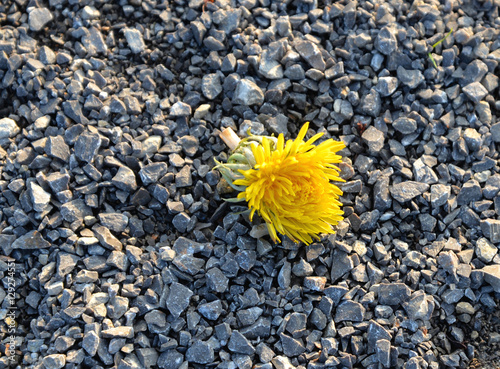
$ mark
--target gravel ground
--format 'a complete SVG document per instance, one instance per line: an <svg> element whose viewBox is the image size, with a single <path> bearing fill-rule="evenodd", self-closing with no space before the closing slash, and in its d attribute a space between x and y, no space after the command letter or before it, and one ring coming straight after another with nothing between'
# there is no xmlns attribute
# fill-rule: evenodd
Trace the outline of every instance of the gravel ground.
<svg viewBox="0 0 500 369"><path fill-rule="evenodd" d="M403 368L407 369L488 368L499 366L500 227L499 100L500 22L498 0L332 1L310 0L189 0L100 0L6 0L0 6L0 272L3 286L0 290L0 368L201 368L242 369ZM308 138L318 132L346 143L342 168L345 219L334 234L305 247L286 239L275 247L258 219L251 223L240 207L222 201L231 195L213 165L227 158L227 151L218 134L230 126L243 137L249 128L254 134L279 134L293 139L304 122L311 122Z"/></svg>

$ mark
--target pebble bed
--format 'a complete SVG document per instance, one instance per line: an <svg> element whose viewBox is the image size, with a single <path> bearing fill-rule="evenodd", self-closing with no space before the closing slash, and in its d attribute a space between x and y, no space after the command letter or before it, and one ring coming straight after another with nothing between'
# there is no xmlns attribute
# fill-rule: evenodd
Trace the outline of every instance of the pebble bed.
<svg viewBox="0 0 500 369"><path fill-rule="evenodd" d="M346 1L298 0L116 0L16 0L0 4L0 276L3 284L0 290L0 368L139 368L186 369L190 368L251 369L395 368L414 369L466 368L481 349L485 369L497 364L500 341L498 298L500 294L500 231L499 98L500 27L499 0ZM346 143L342 168L345 219L334 234L306 247L285 239L281 245L272 245L263 223L249 221L242 208L222 200L231 195L213 164L227 159L227 149L218 136L228 126L244 137L249 128L254 134L280 134L293 139L304 122L311 122L308 138L318 132ZM8 279L12 262L15 266L14 278ZM15 323L6 316L15 310Z"/></svg>

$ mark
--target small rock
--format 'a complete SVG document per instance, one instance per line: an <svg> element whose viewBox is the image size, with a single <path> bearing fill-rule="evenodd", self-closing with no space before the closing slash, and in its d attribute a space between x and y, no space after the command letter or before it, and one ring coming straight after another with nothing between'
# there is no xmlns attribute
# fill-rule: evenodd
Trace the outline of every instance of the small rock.
<svg viewBox="0 0 500 369"><path fill-rule="evenodd" d="M197 339L186 351L186 359L190 362L201 364L208 364L214 362L214 351L212 347L208 342L204 342Z"/></svg>
<svg viewBox="0 0 500 369"><path fill-rule="evenodd" d="M487 95L488 95L488 92L484 86L479 82L472 82L466 86L462 89L466 96L472 101L477 104L478 103Z"/></svg>
<svg viewBox="0 0 500 369"><path fill-rule="evenodd" d="M83 132L78 138L75 144L74 148L76 157L83 162L88 163L92 163L94 160L95 155L96 155L101 144L101 139L98 133Z"/></svg>
<svg viewBox="0 0 500 369"><path fill-rule="evenodd" d="M125 28L124 33L125 37L130 48L133 53L136 54L140 53L145 50L146 47L141 33L139 30L135 29Z"/></svg>
<svg viewBox="0 0 500 369"><path fill-rule="evenodd" d="M409 201L418 196L422 194L429 189L429 184L412 181L406 181L396 184L392 185L390 188L390 192L393 198L399 202L402 203Z"/></svg>
<svg viewBox="0 0 500 369"><path fill-rule="evenodd" d="M35 31L36 32L42 30L42 28L46 26L49 22L53 20L53 16L49 9L45 8L34 8L29 14L28 23L31 31Z"/></svg>
<svg viewBox="0 0 500 369"><path fill-rule="evenodd" d="M490 284L497 293L500 293L500 265L496 264L494 265L488 265L479 270L484 273L484 280Z"/></svg>
<svg viewBox="0 0 500 369"><path fill-rule="evenodd" d="M483 232L484 236L488 237L491 242L495 243L500 242L500 220L494 219L484 219L486 220L481 220L480 224L482 232Z"/></svg>
<svg viewBox="0 0 500 369"><path fill-rule="evenodd" d="M47 369L59 369L65 367L66 363L66 355L60 354L50 354L52 355L48 355L43 358L43 366Z"/></svg>
<svg viewBox="0 0 500 369"><path fill-rule="evenodd" d="M379 304L384 305L399 305L406 301L410 298L411 291L407 285L403 283L388 283L384 284L379 284L378 297Z"/></svg>
<svg viewBox="0 0 500 369"><path fill-rule="evenodd" d="M381 53L385 55L389 55L396 51L398 47L398 43L395 35L395 31L393 27L389 26L384 26L379 32L375 40L375 48Z"/></svg>
<svg viewBox="0 0 500 369"><path fill-rule="evenodd" d="M234 104L247 105L245 106L256 105L261 105L264 100L264 94L260 88L253 82L247 79L241 79L237 84L233 97L232 101Z"/></svg>
<svg viewBox="0 0 500 369"><path fill-rule="evenodd" d="M190 116L192 112L191 106L183 102L179 101L172 105L172 106L170 110L170 115L174 117L181 117Z"/></svg>
<svg viewBox="0 0 500 369"><path fill-rule="evenodd" d="M166 303L167 308L174 317L178 318L181 314L189 305L191 297L193 293L190 289L179 283L175 282L170 286L170 291Z"/></svg>
<svg viewBox="0 0 500 369"><path fill-rule="evenodd" d="M255 349L245 336L244 336L238 331L233 331L228 343L228 348L231 352L243 354L247 355L251 355L255 353Z"/></svg>
<svg viewBox="0 0 500 369"><path fill-rule="evenodd" d="M127 167L123 167L125 166L119 168L116 174L112 179L112 183L118 188L124 191L129 192L134 192L137 188L136 178L133 171Z"/></svg>
<svg viewBox="0 0 500 369"><path fill-rule="evenodd" d="M11 138L15 136L20 132L20 128L19 128L14 120L9 118L3 118L1 119L0 120L0 139L7 138Z"/></svg>
<svg viewBox="0 0 500 369"><path fill-rule="evenodd" d="M43 238L39 231L33 230L18 238L12 243L11 248L14 249L25 249L29 250L34 249L38 249L51 247L51 244Z"/></svg>
<svg viewBox="0 0 500 369"><path fill-rule="evenodd" d="M364 320L365 309L360 303L348 300L343 302L337 307L335 316L334 321L337 323L344 321L360 322Z"/></svg>
<svg viewBox="0 0 500 369"><path fill-rule="evenodd" d="M424 82L425 78L420 70L407 70L401 66L400 65L397 69L397 76L400 82L407 86L411 89L416 88L420 83Z"/></svg>
<svg viewBox="0 0 500 369"><path fill-rule="evenodd" d="M417 124L415 120L410 118L404 117L398 117L393 123L393 125L394 129L401 133L405 135L410 134L416 131L417 127Z"/></svg>
<svg viewBox="0 0 500 369"><path fill-rule="evenodd" d="M325 71L326 67L326 64L323 58L321 51L317 45L309 41L299 39L295 41L295 48L302 58L308 62L312 67L321 71Z"/></svg>
<svg viewBox="0 0 500 369"><path fill-rule="evenodd" d="M476 245L475 250L477 257L482 261L486 263L487 263L491 262L499 250L483 236L476 241Z"/></svg>

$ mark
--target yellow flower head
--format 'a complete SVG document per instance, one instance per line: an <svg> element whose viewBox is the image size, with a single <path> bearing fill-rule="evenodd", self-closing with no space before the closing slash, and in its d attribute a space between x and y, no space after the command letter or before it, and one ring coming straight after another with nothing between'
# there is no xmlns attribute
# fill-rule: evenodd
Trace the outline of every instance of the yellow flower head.
<svg viewBox="0 0 500 369"><path fill-rule="evenodd" d="M278 233L288 236L293 240L309 244L313 242L313 238L318 240L321 233L334 233L332 227L344 218L339 199L343 192L329 181L345 182L339 176L339 169L333 164L341 162L341 157L335 153L345 147L344 143L329 139L317 145L313 145L323 134L317 134L307 141L303 141L309 126L307 122L301 129L296 139L285 142L282 134L277 138L262 137L260 144L251 143L252 159L250 169L239 169L240 176L233 183L241 192L237 197L248 201L251 221L256 211L265 221L270 235L274 242L279 242Z"/></svg>

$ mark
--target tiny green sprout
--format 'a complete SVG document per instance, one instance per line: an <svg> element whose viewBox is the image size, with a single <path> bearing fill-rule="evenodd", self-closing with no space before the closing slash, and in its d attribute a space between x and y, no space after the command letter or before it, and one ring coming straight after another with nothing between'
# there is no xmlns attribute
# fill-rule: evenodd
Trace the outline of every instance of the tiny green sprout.
<svg viewBox="0 0 500 369"><path fill-rule="evenodd" d="M452 27L448 33L447 33L445 37L433 44L432 47L431 51L441 43L447 39L452 33L453 32L453 28ZM428 54L428 55L434 67L437 69L438 67L430 51Z"/></svg>

